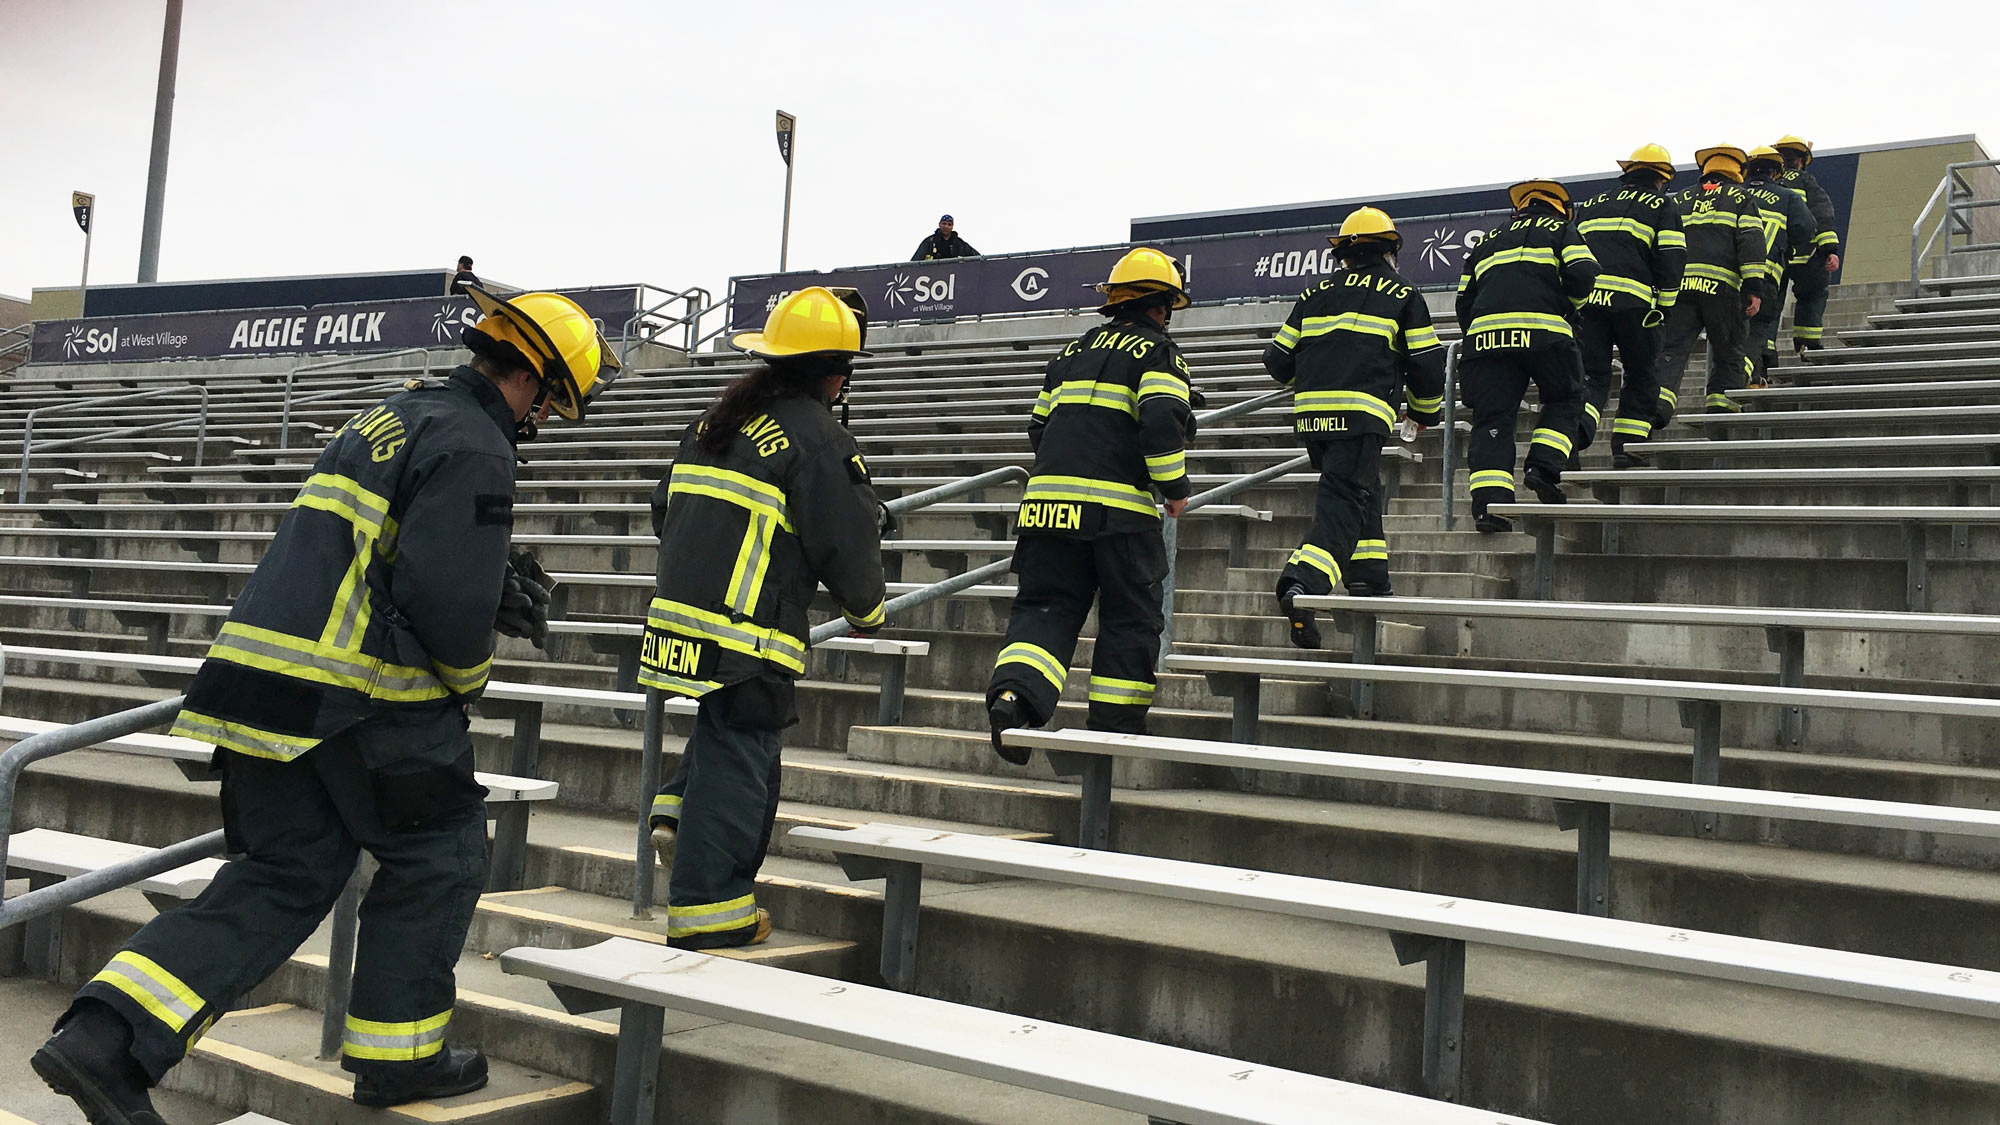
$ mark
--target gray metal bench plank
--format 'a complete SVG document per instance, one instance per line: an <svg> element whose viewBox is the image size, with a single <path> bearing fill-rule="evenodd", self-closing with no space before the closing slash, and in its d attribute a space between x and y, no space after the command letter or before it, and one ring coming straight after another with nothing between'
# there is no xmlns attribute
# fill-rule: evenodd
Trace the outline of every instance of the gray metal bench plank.
<svg viewBox="0 0 2000 1125"><path fill-rule="evenodd" d="M1857 632L2000 636L2000 616L1927 614L1656 603L1621 603L1397 597L1307 596L1294 599L1297 606L1323 611L1354 611L1388 616L1409 615L1567 620L1593 624L1609 622L1669 626L1705 626L1776 627Z"/></svg>
<svg viewBox="0 0 2000 1125"><path fill-rule="evenodd" d="M1488 510L1498 515L1564 523L1597 521L1755 523L1867 523L2000 524L2000 507L1946 506L1746 505L1667 505L1572 503L1563 504L1513 503L1490 505Z"/></svg>
<svg viewBox="0 0 2000 1125"><path fill-rule="evenodd" d="M1192 1125L1337 1121L1354 1125L1440 1123L1502 1125L1523 1119L1113 1035L720 957L615 937L594 947L566 950L519 947L501 953L502 970L622 1002L666 1008Z"/></svg>
<svg viewBox="0 0 2000 1125"><path fill-rule="evenodd" d="M159 850L152 847L39 828L14 833L9 837L8 867L71 878L125 861L142 858ZM224 861L211 858L197 861L131 884L141 892L190 900L205 890Z"/></svg>

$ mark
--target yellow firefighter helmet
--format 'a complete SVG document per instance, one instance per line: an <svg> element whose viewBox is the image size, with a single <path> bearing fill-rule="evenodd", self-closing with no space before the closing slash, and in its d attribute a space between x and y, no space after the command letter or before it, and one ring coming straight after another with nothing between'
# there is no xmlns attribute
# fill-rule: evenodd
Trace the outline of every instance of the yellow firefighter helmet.
<svg viewBox="0 0 2000 1125"><path fill-rule="evenodd" d="M1737 183L1742 183L1744 167L1748 160L1747 154L1737 146L1719 145L1697 151L1695 159L1702 175L1716 174Z"/></svg>
<svg viewBox="0 0 2000 1125"><path fill-rule="evenodd" d="M867 309L857 290L812 285L782 298L772 310L762 331L741 333L731 338L732 347L764 359L784 359L822 355L868 356L864 349Z"/></svg>
<svg viewBox="0 0 2000 1125"><path fill-rule="evenodd" d="M1531 202L1540 201L1548 203L1563 215L1568 216L1571 200L1567 188L1558 181L1544 178L1525 181L1515 184L1508 189L1509 202L1517 211L1525 209Z"/></svg>
<svg viewBox="0 0 2000 1125"><path fill-rule="evenodd" d="M1167 293L1173 295L1169 307L1176 310L1188 307L1190 302L1181 273L1174 259L1163 251L1148 247L1138 247L1123 255L1113 267L1106 281L1091 287L1106 296L1105 308L1157 293Z"/></svg>
<svg viewBox="0 0 2000 1125"><path fill-rule="evenodd" d="M1670 154L1663 146L1652 143L1641 146L1632 153L1630 158L1617 161L1620 170L1627 173L1637 170L1645 170L1655 172L1670 182L1674 177L1675 172Z"/></svg>
<svg viewBox="0 0 2000 1125"><path fill-rule="evenodd" d="M1371 206L1364 206L1350 213L1343 222L1337 235L1329 237L1328 242L1338 250L1366 240L1387 243L1391 250L1400 249L1402 239L1391 218L1386 212Z"/></svg>
<svg viewBox="0 0 2000 1125"><path fill-rule="evenodd" d="M1795 135L1788 134L1777 141L1771 146L1782 153L1799 157L1803 164L1809 165L1813 158L1813 143Z"/></svg>
<svg viewBox="0 0 2000 1125"><path fill-rule="evenodd" d="M594 321L575 301L555 293L534 292L503 299L482 288L468 284L465 288L482 315L479 321L462 331L463 343L476 353L532 371L542 383L554 412L575 422L583 419L586 406L613 383L621 367Z"/></svg>

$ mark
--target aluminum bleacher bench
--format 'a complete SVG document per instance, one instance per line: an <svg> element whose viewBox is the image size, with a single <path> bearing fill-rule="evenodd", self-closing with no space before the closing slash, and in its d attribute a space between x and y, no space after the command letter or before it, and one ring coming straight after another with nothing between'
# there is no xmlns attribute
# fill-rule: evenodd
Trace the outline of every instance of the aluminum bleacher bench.
<svg viewBox="0 0 2000 1125"><path fill-rule="evenodd" d="M1939 716L2000 721L2000 699L1960 696L1835 691L1788 687L1626 677L1567 675L1401 665L1362 664L1175 654L1162 661L1165 671L1203 674L1214 694L1234 699L1230 738L1245 745L1257 743L1262 679L1357 681L1598 696L1676 700L1682 724L1692 732L1692 781L1709 786L1719 781L1722 709L1725 704Z"/></svg>
<svg viewBox="0 0 2000 1125"><path fill-rule="evenodd" d="M26 875L31 892L117 864L153 855L161 849L41 828L10 834L6 862L8 877ZM0 953L0 975L10 975L22 969L36 976L50 976L61 963L62 927L60 913L32 919L21 928L20 965L13 964L11 953ZM163 911L193 899L207 888L223 861L207 857L132 883L157 910Z"/></svg>
<svg viewBox="0 0 2000 1125"><path fill-rule="evenodd" d="M1920 457L1930 452L2000 450L2000 433L1982 434L1942 434L1920 436L1888 436L1825 438L1799 438L1667 441L1646 442L1641 451L1649 457L1656 455L1671 457L1708 455L1720 459L1756 454L1798 455L1825 454L1862 458L1898 456Z"/></svg>
<svg viewBox="0 0 2000 1125"><path fill-rule="evenodd" d="M1900 382L1890 389L1877 384L1836 384L1751 388L1728 392L1732 398L1749 403L1788 403L1863 399L1876 403L1890 396L1899 401L1935 397L1967 397L2000 392L2000 379L1968 379L1927 382Z"/></svg>
<svg viewBox="0 0 2000 1125"><path fill-rule="evenodd" d="M1805 425L1833 427L1906 423L1932 424L1989 420L2000 416L2000 405L1953 405L1949 406L1799 410L1763 410L1734 413L1692 414L1676 419L1696 430L1720 430L1718 437L1728 440L1728 431L1742 429L1771 429L1788 426Z"/></svg>
<svg viewBox="0 0 2000 1125"><path fill-rule="evenodd" d="M1386 930L1399 963L1427 962L1423 1070L1427 1091L1436 1098L1457 1097L1463 1051L1466 945L1474 944L1979 1017L2000 1019L2000 973L1344 882L885 824L840 831L798 826L788 839L835 854L852 880L885 878L882 976L902 989L913 983L922 870L926 864Z"/></svg>
<svg viewBox="0 0 2000 1125"><path fill-rule="evenodd" d="M1561 524L1588 522L1611 525L1623 523L1682 523L1799 525L1888 524L1902 528L1906 559L1906 603L1911 612L1921 612L1928 608L1929 591L1928 572L1929 549L1925 529L1931 526L1962 527L2000 525L2000 507L1966 506L1737 505L1523 504L1490 504L1489 513L1522 520L1523 528L1536 536L1533 597L1546 600L1552 593L1555 561L1555 528Z"/></svg>
<svg viewBox="0 0 2000 1125"><path fill-rule="evenodd" d="M1375 626L1379 617L1417 616L1567 621L1594 627L1608 623L1669 627L1734 627L1764 630L1770 651L1780 656L1779 686L1803 688L1805 677L1805 634L1810 631L1920 635L2000 637L2000 617L1987 616L1650 603L1597 603L1492 599L1372 598L1336 595L1299 597L1294 603L1299 607L1332 614L1335 628L1354 636L1353 662L1372 663L1375 656ZM1805 715L1801 708L1782 708L1780 745L1795 746L1804 741ZM1365 718L1372 709L1357 682L1355 704Z"/></svg>
<svg viewBox="0 0 2000 1125"><path fill-rule="evenodd" d="M1002 734L1007 745L1045 751L1057 775L1082 778L1079 842L1086 848L1109 848L1112 759L1122 758L1539 798L1553 801L1557 828L1577 832L1576 912L1601 916L1609 915L1611 808L1622 806L1675 810L1694 814L1699 829L1721 814L2000 839L2000 812L1915 803L1871 800L1533 769L1080 730L1043 731L1016 728Z"/></svg>
<svg viewBox="0 0 2000 1125"><path fill-rule="evenodd" d="M1657 488L1667 490L1667 503L1676 503L1680 487L1739 488L1782 488L1789 491L1822 487L1875 488L1927 483L1957 486L1950 489L1958 503L1971 504L1971 485L2000 482L2000 466L1931 465L1899 467L1889 470L1878 467L1774 468L1752 469L1634 469L1564 473L1563 482L1586 487L1601 503L1618 503L1626 488Z"/></svg>
<svg viewBox="0 0 2000 1125"><path fill-rule="evenodd" d="M1509 1125L1520 1118L1138 1040L688 950L666 949L624 937L586 948L562 950L521 947L501 953L503 971L544 980L571 1014L618 1010L620 1032L609 1125L651 1125L656 1111L664 1011L670 1009L1145 1115L1150 1122L1194 1125L1322 1121L1353 1125Z"/></svg>

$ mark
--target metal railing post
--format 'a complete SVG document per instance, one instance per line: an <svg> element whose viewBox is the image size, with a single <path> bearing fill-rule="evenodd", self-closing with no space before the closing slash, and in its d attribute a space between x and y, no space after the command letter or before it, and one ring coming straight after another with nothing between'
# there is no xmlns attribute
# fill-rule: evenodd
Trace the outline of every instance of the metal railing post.
<svg viewBox="0 0 2000 1125"><path fill-rule="evenodd" d="M638 827L633 898L633 917L637 920L650 920L655 899L656 861L651 844L650 810L655 796L661 786L664 719L664 697L660 689L648 687L645 691L643 717Z"/></svg>
<svg viewBox="0 0 2000 1125"><path fill-rule="evenodd" d="M34 426L39 416L94 406L148 400L162 396L183 394L192 391L200 396L202 405L197 417L198 432L195 460L198 465L204 447L209 398L208 388L203 384L171 386L59 403L33 408L25 415L16 503L24 503L29 484L32 453L37 449L33 439ZM173 418L168 421L106 430L71 438L42 442L39 448L46 451L88 444L112 438L133 436L186 425L186 418Z"/></svg>
<svg viewBox="0 0 2000 1125"><path fill-rule="evenodd" d="M1457 372L1461 344L1455 341L1449 347L1446 354L1443 411L1441 426L1443 445L1441 457L1442 489L1442 527L1446 532L1454 530L1455 516L1455 479L1457 464L1456 436Z"/></svg>

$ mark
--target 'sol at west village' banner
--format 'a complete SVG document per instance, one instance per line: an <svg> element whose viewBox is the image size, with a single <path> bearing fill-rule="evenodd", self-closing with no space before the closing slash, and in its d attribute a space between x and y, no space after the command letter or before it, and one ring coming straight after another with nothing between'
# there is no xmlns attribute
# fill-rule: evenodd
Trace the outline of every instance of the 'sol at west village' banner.
<svg viewBox="0 0 2000 1125"><path fill-rule="evenodd" d="M734 278L730 316L732 330L755 328L782 296L812 284L856 288L868 302L872 322L1077 310L1096 307L1103 299L1087 286L1104 279L1112 264L1130 247L1121 245L1015 255L899 264ZM1294 296L1338 268L1327 239L1332 230L1324 228L1260 234L1154 242L1181 261L1194 301L1203 302ZM1455 286L1466 253L1508 212L1398 221L1405 242L1398 260L1400 272L1421 287Z"/></svg>
<svg viewBox="0 0 2000 1125"><path fill-rule="evenodd" d="M36 322L30 351L32 363L128 362L239 356L385 351L416 347L449 348L458 345L461 329L475 322L479 314L468 297L455 296L331 305L105 317ZM625 287L562 291L603 324L606 335L618 336L637 308L637 289Z"/></svg>

